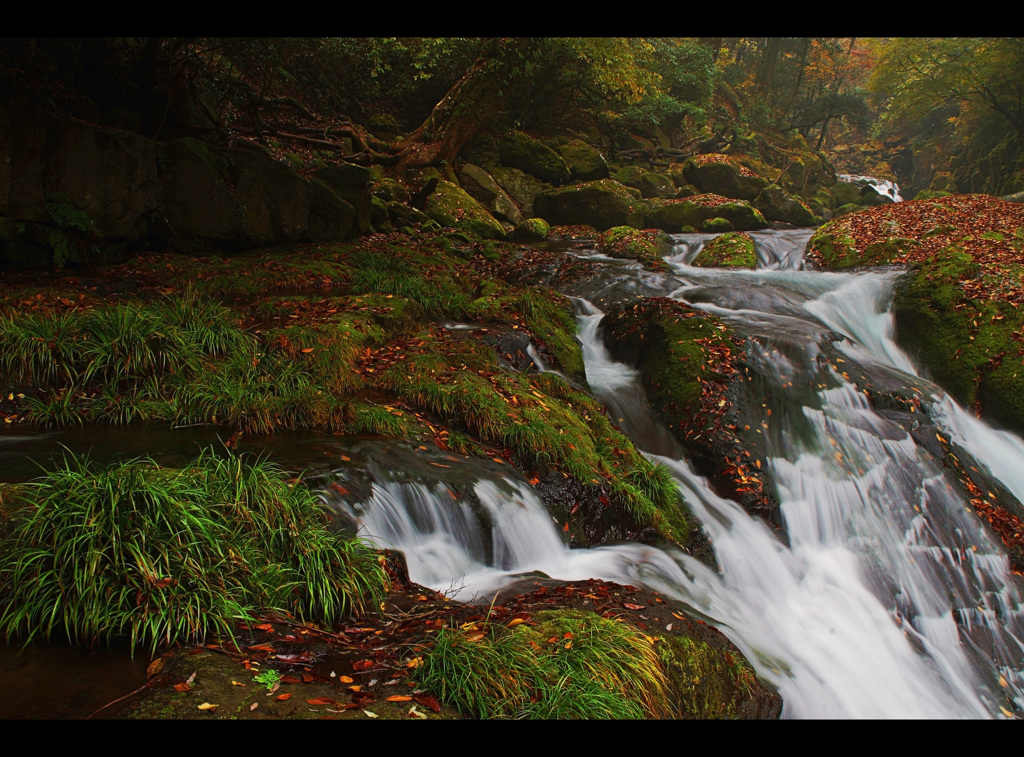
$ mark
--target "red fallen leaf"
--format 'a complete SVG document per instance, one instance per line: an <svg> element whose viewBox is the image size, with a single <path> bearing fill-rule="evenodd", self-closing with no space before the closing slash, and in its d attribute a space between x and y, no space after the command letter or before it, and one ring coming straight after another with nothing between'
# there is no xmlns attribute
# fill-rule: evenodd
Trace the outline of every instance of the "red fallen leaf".
<svg viewBox="0 0 1024 757"><path fill-rule="evenodd" d="M174 689L179 692L185 692L190 691L192 687L186 683L179 683L174 685Z"/></svg>
<svg viewBox="0 0 1024 757"><path fill-rule="evenodd" d="M315 348L305 348L300 351L303 353L309 353L313 352Z"/></svg>
<svg viewBox="0 0 1024 757"><path fill-rule="evenodd" d="M290 693L285 693L275 697L279 701L285 701L291 698L292 694Z"/></svg>
<svg viewBox="0 0 1024 757"><path fill-rule="evenodd" d="M387 697L386 701L397 702L403 702L412 701L412 697L407 695L395 695Z"/></svg>
<svg viewBox="0 0 1024 757"><path fill-rule="evenodd" d="M565 639L570 639L574 638L574 635L570 632L565 632L562 638Z"/></svg>
<svg viewBox="0 0 1024 757"><path fill-rule="evenodd" d="M643 610L647 606L628 603L623 603L625 608L632 610Z"/></svg>
<svg viewBox="0 0 1024 757"><path fill-rule="evenodd" d="M569 524L566 522L563 527L563 531L566 532L570 531L569 530Z"/></svg>
<svg viewBox="0 0 1024 757"><path fill-rule="evenodd" d="M361 671L366 670L374 666L374 660L362 660L354 662L352 667L354 671Z"/></svg>
<svg viewBox="0 0 1024 757"><path fill-rule="evenodd" d="M303 673L305 674L302 675L302 680L304 683L308 683L312 682L314 679L313 675Z"/></svg>
<svg viewBox="0 0 1024 757"><path fill-rule="evenodd" d="M273 653L276 651L273 647L268 644L261 644L248 647L250 649L264 651L269 653Z"/></svg>
<svg viewBox="0 0 1024 757"><path fill-rule="evenodd" d="M332 482L329 487L341 495L347 495L351 492L336 482Z"/></svg>
<svg viewBox="0 0 1024 757"><path fill-rule="evenodd" d="M313 705L317 706L337 704L336 700L326 697L321 696L316 698L306 700L307 703Z"/></svg>
<svg viewBox="0 0 1024 757"><path fill-rule="evenodd" d="M419 695L415 695L411 698L416 703L428 708L435 713L440 712L440 705L438 700L434 696L427 694L421 694Z"/></svg>
<svg viewBox="0 0 1024 757"><path fill-rule="evenodd" d="M255 628L261 630L269 632L273 632L275 629L271 624L267 623L266 624L262 624L255 626Z"/></svg>
<svg viewBox="0 0 1024 757"><path fill-rule="evenodd" d="M301 679L295 676L290 675L286 675L281 678L282 683L293 684L301 683Z"/></svg>

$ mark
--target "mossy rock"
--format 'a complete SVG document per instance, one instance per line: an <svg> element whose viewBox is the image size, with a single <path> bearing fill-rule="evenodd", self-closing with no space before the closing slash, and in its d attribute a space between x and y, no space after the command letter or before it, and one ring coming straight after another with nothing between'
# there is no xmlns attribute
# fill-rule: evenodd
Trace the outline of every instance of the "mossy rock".
<svg viewBox="0 0 1024 757"><path fill-rule="evenodd" d="M707 221L713 218L725 218L732 224L733 230L746 231L768 228L768 224L761 212L745 201L723 202L723 197L712 195L699 195L685 200L650 200L646 220L648 226L661 229L670 233L680 233L685 226L703 230Z"/></svg>
<svg viewBox="0 0 1024 757"><path fill-rule="evenodd" d="M601 323L605 338L605 345L616 359L638 367L652 407L659 411L674 431L689 431L699 406L704 382L717 377L707 370L710 345L728 345L731 331L716 319L677 301L664 298L649 298L634 306L619 306L610 310Z"/></svg>
<svg viewBox="0 0 1024 757"><path fill-rule="evenodd" d="M676 196L677 189L669 176L651 171L638 166L629 166L618 171L614 176L615 180L626 186L633 187L640 190L643 198L672 198Z"/></svg>
<svg viewBox="0 0 1024 757"><path fill-rule="evenodd" d="M375 230L379 232L389 232L393 229L389 215L387 202L383 199L379 197L372 197L370 205L370 223Z"/></svg>
<svg viewBox="0 0 1024 757"><path fill-rule="evenodd" d="M601 234L597 241L600 251L612 257L636 260L646 267L668 269L662 258L671 253L673 246L672 238L658 229L638 230L630 226L619 226L608 230Z"/></svg>
<svg viewBox="0 0 1024 757"><path fill-rule="evenodd" d="M769 221L777 221L800 227L813 226L815 222L814 214L803 202L776 186L768 186L759 193L753 203Z"/></svg>
<svg viewBox="0 0 1024 757"><path fill-rule="evenodd" d="M460 172L460 176L462 188L488 210L495 218L515 225L524 220L522 213L514 202L491 175L481 167L471 164L465 164Z"/></svg>
<svg viewBox="0 0 1024 757"><path fill-rule="evenodd" d="M703 231L710 233L721 233L734 231L734 226L728 219L720 217L714 217L707 220L703 223Z"/></svg>
<svg viewBox="0 0 1024 757"><path fill-rule="evenodd" d="M385 178L374 183L371 191L373 196L382 198L387 202L398 202L407 203L410 198L410 192L403 184L392 178Z"/></svg>
<svg viewBox="0 0 1024 757"><path fill-rule="evenodd" d="M951 192L943 190L924 189L917 193L914 198L916 200L921 200L934 199L951 195Z"/></svg>
<svg viewBox="0 0 1024 757"><path fill-rule="evenodd" d="M718 155L710 155L688 160L684 165L683 171L687 181L700 189L702 193L710 193L734 199L753 200L769 184L764 178L754 175L724 156Z"/></svg>
<svg viewBox="0 0 1024 757"><path fill-rule="evenodd" d="M423 212L404 203L399 201L388 201L387 207L388 216L394 228L422 226L433 220Z"/></svg>
<svg viewBox="0 0 1024 757"><path fill-rule="evenodd" d="M860 187L852 183L846 182L841 182L830 188L827 192L832 197L832 206L835 208L850 204L861 206L862 202Z"/></svg>
<svg viewBox="0 0 1024 757"><path fill-rule="evenodd" d="M668 677L676 716L683 719L775 719L781 716L782 704L781 696L763 686L738 650L683 636L661 637L656 648Z"/></svg>
<svg viewBox="0 0 1024 757"><path fill-rule="evenodd" d="M808 250L818 254L826 268L845 268L854 267L861 264L853 239L832 221L824 225L813 235L808 244ZM835 213L839 216L839 208Z"/></svg>
<svg viewBox="0 0 1024 757"><path fill-rule="evenodd" d="M604 157L601 152L582 140L572 139L559 147L560 154L570 168L572 179L578 181L590 181L609 178L609 169Z"/></svg>
<svg viewBox="0 0 1024 757"><path fill-rule="evenodd" d="M504 191L518 204L524 216L531 217L535 214L533 204L536 196L547 190L547 186L532 176L516 168L495 166L490 168L490 174Z"/></svg>
<svg viewBox="0 0 1024 757"><path fill-rule="evenodd" d="M839 217L862 210L864 207L857 203L848 203L835 208L833 212L833 217Z"/></svg>
<svg viewBox="0 0 1024 757"><path fill-rule="evenodd" d="M970 255L954 247L948 247L933 256L916 271L898 282L894 304L897 340L904 349L921 360L936 381L958 401L967 406L978 405L984 417L1017 433L1024 433L1024 372L1016 358L1016 337L1024 326L1024 315L1007 303L990 300L965 300L957 284L984 274Z"/></svg>
<svg viewBox="0 0 1024 757"><path fill-rule="evenodd" d="M724 267L757 268L757 259L754 240L748 234L740 232L733 232L723 234L707 242L691 264L698 267Z"/></svg>
<svg viewBox="0 0 1024 757"><path fill-rule="evenodd" d="M435 189L428 198L424 212L432 219L443 226L463 230L485 239L505 239L505 233L500 223L478 202L458 186L447 181L439 180Z"/></svg>
<svg viewBox="0 0 1024 757"><path fill-rule="evenodd" d="M536 197L534 204L536 214L554 225L590 225L601 231L626 224L628 215L635 198L624 186L612 180L604 179L597 181L579 184L543 193Z"/></svg>
<svg viewBox="0 0 1024 757"><path fill-rule="evenodd" d="M512 234L512 239L521 242L533 242L542 241L547 238L550 232L550 224L542 218L531 218L525 220L518 224Z"/></svg>
<svg viewBox="0 0 1024 757"><path fill-rule="evenodd" d="M565 160L555 151L523 132L513 131L499 144L499 156L503 165L519 169L544 182L558 186L568 182L572 172Z"/></svg>

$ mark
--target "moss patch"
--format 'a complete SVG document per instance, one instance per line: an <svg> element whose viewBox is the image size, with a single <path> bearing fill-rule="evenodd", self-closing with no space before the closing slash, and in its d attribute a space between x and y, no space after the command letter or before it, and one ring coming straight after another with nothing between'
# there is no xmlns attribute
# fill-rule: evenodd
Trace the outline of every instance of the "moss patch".
<svg viewBox="0 0 1024 757"><path fill-rule="evenodd" d="M600 251L612 257L636 260L646 267L658 270L668 270L668 266L662 258L672 250L671 239L666 233L656 229L637 230L629 226L619 226L608 230L600 235L597 241Z"/></svg>
<svg viewBox="0 0 1024 757"><path fill-rule="evenodd" d="M740 232L730 232L716 237L705 244L701 251L693 261L692 265L700 267L734 267L757 268L757 260L754 241L748 234Z"/></svg>

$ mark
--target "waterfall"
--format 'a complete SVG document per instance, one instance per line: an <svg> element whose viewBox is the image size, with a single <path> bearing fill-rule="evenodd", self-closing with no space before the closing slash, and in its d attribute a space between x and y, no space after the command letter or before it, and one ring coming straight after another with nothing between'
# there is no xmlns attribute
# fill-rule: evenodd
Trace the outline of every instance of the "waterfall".
<svg viewBox="0 0 1024 757"><path fill-rule="evenodd" d="M1024 444L1018 437L994 430L967 415L939 389L923 379L892 339L892 273L839 274L801 271L805 232L784 239L767 234L757 245L762 268L754 272L690 268L702 240L681 234L670 262L675 276L642 282L717 315L747 339L744 409L765 441L765 469L775 483L789 545L733 502L717 496L691 468L647 407L636 370L611 360L599 337L600 310L587 299L575 299L589 385L639 448L674 472L684 498L711 538L719 570L715 571L685 555L636 544L571 551L527 483L513 479L479 481L474 488L476 503L454 502L452 493L411 483L377 483L361 514L364 532L379 543L406 551L413 580L441 589L462 588L461 597L484 596L517 575L534 570L566 580L590 577L648 585L712 618L784 698L786 717L1004 717L1024 708L1024 603L1019 579L1011 573L1005 551L955 488L941 461L915 442L909 431L918 420L876 413L850 375L869 375L910 387L931 397L932 423L987 463L993 476L1024 500ZM641 275L619 263L622 277Z"/></svg>

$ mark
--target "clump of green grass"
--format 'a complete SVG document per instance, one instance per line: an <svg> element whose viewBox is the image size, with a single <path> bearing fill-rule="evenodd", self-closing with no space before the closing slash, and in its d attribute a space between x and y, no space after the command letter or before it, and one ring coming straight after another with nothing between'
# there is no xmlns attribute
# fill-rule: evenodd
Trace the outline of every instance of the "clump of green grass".
<svg viewBox="0 0 1024 757"><path fill-rule="evenodd" d="M442 629L437 635L419 670L419 682L433 691L444 702L478 718L633 719L661 716L667 712L668 682L652 640L632 626L582 611L553 611L536 614L537 625L520 624L513 630L492 626L482 637L454 629Z"/></svg>
<svg viewBox="0 0 1024 757"><path fill-rule="evenodd" d="M311 623L333 624L351 615L376 610L384 593L385 575L373 551L363 543L330 533L324 508L314 493L298 483L288 484L283 470L267 461L215 456L208 451L182 469L160 469L150 460L138 459L102 467L69 455L60 468L25 487L24 499L32 503L12 526L0 556L0 633L28 641L37 636L61 635L87 646L127 636L132 648L199 640L211 633L232 635L235 623L268 611L286 612Z"/></svg>

